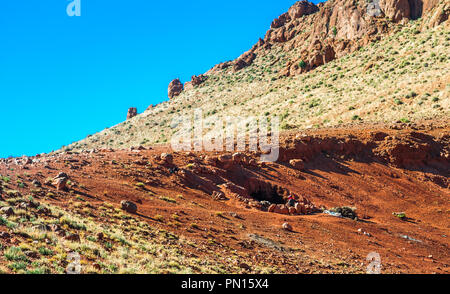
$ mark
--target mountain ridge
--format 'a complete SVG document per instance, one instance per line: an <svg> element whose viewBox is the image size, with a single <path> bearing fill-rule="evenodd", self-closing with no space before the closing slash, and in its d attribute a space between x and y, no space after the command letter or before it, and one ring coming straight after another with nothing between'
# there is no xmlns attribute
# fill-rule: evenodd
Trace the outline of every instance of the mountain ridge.
<svg viewBox="0 0 450 294"><path fill-rule="evenodd" d="M448 16L450 9L449 1L424 1L421 12L411 9L408 1L376 1L362 2L343 0L336 0L315 5L306 1L298 1L288 11L273 21L264 38L259 40L253 47L235 60L218 64L202 75L195 76L184 84L177 79L170 83L168 91L169 101L156 105L150 105L146 111L134 118L67 147L66 150L81 150L89 148L127 148L133 146L168 142L174 130L168 126L173 118L201 105L207 115L252 115L256 112L284 116L290 105L309 108L298 114L304 119L289 117L283 121L282 129L297 129L353 123L364 120L368 122L417 121L425 119L444 117L447 113L449 75L445 65L448 58ZM358 107L354 94L338 88L342 85L354 85L354 79L366 76L368 80L359 95L382 96L381 100L392 99L393 107L389 107L391 103L375 102L381 105L373 109L374 98L365 102L361 112L355 111ZM342 118L313 113L318 104L332 106L340 100L348 108L339 110ZM430 55L431 59L438 58L439 62L423 60L423 68L417 68L416 61L408 60L408 55L415 60L423 59L423 52L433 51ZM425 80L426 85L417 90L413 89L402 95L395 94L402 88L410 87ZM409 48L420 41L426 43L416 44L424 50L405 52L405 44ZM406 96L425 100L416 101L415 108L405 101ZM418 79L418 75L435 76L436 81ZM436 46L429 37L439 39L440 48L427 48ZM399 63L386 71L382 66L387 66L395 60ZM283 88L287 90L275 97L273 93ZM251 111L254 105L268 110ZM336 89L334 95L330 94L326 86ZM373 92L387 92L387 98ZM373 117L374 112L383 113L381 117ZM291 96L288 104L283 96ZM387 50L395 45L398 50ZM383 82L379 75L388 77ZM429 99L438 103L429 105ZM360 69L355 69L354 64L359 64ZM315 83L319 75L320 81Z"/></svg>

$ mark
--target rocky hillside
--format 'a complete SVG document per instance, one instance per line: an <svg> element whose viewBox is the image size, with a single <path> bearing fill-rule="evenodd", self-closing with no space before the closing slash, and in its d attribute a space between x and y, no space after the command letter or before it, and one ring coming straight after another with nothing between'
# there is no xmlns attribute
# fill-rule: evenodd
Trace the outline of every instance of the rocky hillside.
<svg viewBox="0 0 450 294"><path fill-rule="evenodd" d="M192 110L201 107L206 118L217 118L229 116L278 115L282 120L282 129L304 129L373 122L390 123L400 121L407 123L431 119L436 120L450 116L450 76L449 72L450 34L448 17L450 12L450 0L419 1L415 0L377 0L363 1L335 0L315 5L305 1L297 2L288 11L273 21L265 37L237 59L219 64L204 74L192 77L191 81L184 83L176 79L170 83L168 93L171 100L149 108L138 116L134 108L129 111L127 121L64 148L76 151L95 148L110 148L119 149L134 146L168 142L171 136L177 129L171 127L171 120L182 115L192 115Z"/></svg>
<svg viewBox="0 0 450 294"><path fill-rule="evenodd" d="M367 258L370 252L379 254L383 273L450 273L449 215L450 209L449 196L450 130L448 126L420 125L413 131L406 129L384 129L379 127L327 130L312 130L302 134L286 133L280 137L280 161L276 163L262 163L256 154L169 153L171 149L161 146L128 150L99 150L77 153L69 152L25 158L0 159L0 273L29 273L34 274L76 272L77 267L80 273L222 273L233 274L290 273L366 273L370 262ZM287 207L283 204L291 196L298 200L294 207Z"/></svg>

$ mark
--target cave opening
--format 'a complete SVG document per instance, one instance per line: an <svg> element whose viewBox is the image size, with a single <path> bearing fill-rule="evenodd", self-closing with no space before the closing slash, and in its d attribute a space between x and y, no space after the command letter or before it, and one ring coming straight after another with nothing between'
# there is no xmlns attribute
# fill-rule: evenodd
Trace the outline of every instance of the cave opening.
<svg viewBox="0 0 450 294"><path fill-rule="evenodd" d="M267 201L273 204L285 204L285 200L284 200L283 196L278 193L277 190L272 188L273 189L267 190L258 190L251 193L251 197L259 201Z"/></svg>

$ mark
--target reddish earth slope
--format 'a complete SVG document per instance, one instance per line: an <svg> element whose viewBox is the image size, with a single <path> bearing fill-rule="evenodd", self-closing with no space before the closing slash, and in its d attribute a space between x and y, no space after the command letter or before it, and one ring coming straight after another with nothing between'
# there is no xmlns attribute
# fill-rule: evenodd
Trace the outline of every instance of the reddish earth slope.
<svg viewBox="0 0 450 294"><path fill-rule="evenodd" d="M239 270L226 269L241 272L257 272L260 265L269 266L279 273L365 273L367 264L366 257L371 252L380 253L383 273L450 273L449 226L449 170L449 128L440 126L410 126L394 125L389 128L378 126L368 126L361 129L333 129L313 131L306 134L288 133L282 136L279 162L266 164L258 162L259 154L249 153L233 157L220 154L173 153L173 163L170 156L162 161L161 152L171 153L168 147L155 147L150 150L98 150L77 154L66 153L32 158L4 159L0 161L0 174L9 177L8 183L3 184L2 199L15 197L6 191L16 190L22 195L33 194L34 199L66 209L73 209L69 204L77 197L97 209L106 201L119 208L121 199L136 202L139 209L135 217L155 228L168 231L200 246L194 247L180 247L181 254L187 258L195 256L226 266L230 257L237 258ZM336 217L317 211L313 213L289 215L267 212L259 201L264 199L276 203L283 203L289 195L294 195L309 211L344 206L356 207L357 220ZM58 191L49 179L61 172L65 172L70 178L67 191ZM19 243L22 238L2 224L0 231L13 233L11 238L0 238L3 248ZM33 179L42 182L42 188L33 190ZM287 221L292 227L292 231L283 230L281 225ZM393 212L406 212L406 218L400 220ZM177 222L170 221L176 215ZM96 262L88 259L87 264ZM98 217L98 222L106 221Z"/></svg>

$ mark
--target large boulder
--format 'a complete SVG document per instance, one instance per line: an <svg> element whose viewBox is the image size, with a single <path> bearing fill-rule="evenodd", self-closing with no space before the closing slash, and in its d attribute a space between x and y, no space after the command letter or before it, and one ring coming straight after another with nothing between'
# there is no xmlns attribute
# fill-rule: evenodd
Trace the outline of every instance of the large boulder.
<svg viewBox="0 0 450 294"><path fill-rule="evenodd" d="M184 86L183 85L179 79L175 79L169 84L168 91L168 97L171 99L181 94L184 88Z"/></svg>
<svg viewBox="0 0 450 294"><path fill-rule="evenodd" d="M69 179L68 175L66 173L62 172L60 172L53 180L54 184L56 187L58 191L63 191L67 190L67 183Z"/></svg>

